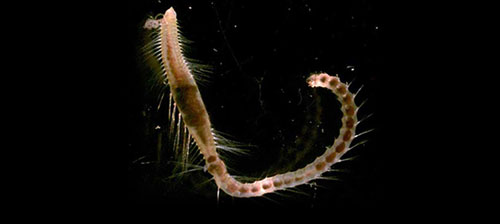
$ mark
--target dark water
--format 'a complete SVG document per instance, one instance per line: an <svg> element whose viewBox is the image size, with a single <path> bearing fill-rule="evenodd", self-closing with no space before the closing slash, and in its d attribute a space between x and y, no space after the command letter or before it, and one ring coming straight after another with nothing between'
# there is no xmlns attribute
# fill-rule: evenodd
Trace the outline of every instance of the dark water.
<svg viewBox="0 0 500 224"><path fill-rule="evenodd" d="M381 108L381 83L384 79L386 28L383 18L384 9L374 1L357 0L348 2L337 2L325 4L314 1L270 1L264 5L249 1L129 1L127 16L130 50L129 79L128 138L128 198L133 202L172 204L203 204L223 207L244 205L267 206L332 207L348 206L361 207L375 207L385 203L387 183L384 179L387 152L380 138L384 128L382 122L385 112ZM314 90L307 87L305 80L311 72L326 72L332 75L338 74L343 81L354 82L350 88L354 92L364 86L357 99L358 106L363 100L369 99L359 113L358 119L373 113L372 117L358 127L358 133L372 128L376 130L355 141L368 140L366 144L349 152L346 156L357 156L355 160L335 166L348 172L335 174L341 181L318 181L317 186L304 185L298 188L307 195L289 193L285 196L270 195L269 198L243 199L231 198L222 192L217 203L215 183L210 183L198 190L196 184L186 181L179 183L163 181L167 171L158 172L154 164L146 164L155 159L154 132L154 121L155 99L148 92L143 72L140 68L137 50L141 43L141 24L149 13L162 13L172 5L176 11L182 32L191 42L188 56L212 67L209 84L199 87L215 128L219 131L230 134L235 140L255 146L250 157L234 158L233 167L245 175L255 177L282 172L303 166L322 153L326 146L331 145L340 127L341 112L334 95L323 89ZM198 170L199 175L210 176Z"/></svg>

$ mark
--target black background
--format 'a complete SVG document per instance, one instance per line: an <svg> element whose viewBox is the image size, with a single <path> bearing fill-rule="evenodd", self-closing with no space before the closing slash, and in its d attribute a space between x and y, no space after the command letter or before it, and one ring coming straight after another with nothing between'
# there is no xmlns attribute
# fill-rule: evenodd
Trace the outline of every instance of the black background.
<svg viewBox="0 0 500 224"><path fill-rule="evenodd" d="M33 59L26 57L23 50L18 51L21 61L29 61L19 69L36 68L34 75L62 88L53 88L35 79L21 82L41 87L40 91L17 102L41 111L29 114L43 124L34 123L36 130L29 129L28 134L41 140L26 138L25 132L12 130L23 134L19 144L34 143L34 152L54 152L55 141L61 145L61 151L49 154L52 160L46 160L20 150L22 163L15 157L6 158L25 168L24 158L31 158L54 169L49 172L21 175L28 183L26 192L47 197L42 203L52 200L57 193L65 202L108 207L106 202L128 206L136 202L154 202L185 207L201 204L211 208L217 207L213 197L208 200L180 192L175 198L164 194L163 188L143 178L151 172L132 163L150 151L141 114L152 102L145 90L143 74L138 67L138 51L142 22L148 13L159 13L174 5L185 35L193 41L191 57L212 66L214 70L211 83L200 88L214 125L218 130L233 134L236 140L254 143L263 151L241 161L250 175L257 176L276 163L275 167L281 167L279 156L307 126L301 119L310 92L303 81L310 72L321 71L339 75L344 80L356 79L352 87L366 86L360 98L369 100L360 116L375 113L364 128L375 128L374 132L365 136L370 142L353 152L359 158L346 167L352 172L343 176L341 182L332 182L325 194L309 189L317 198L292 197L277 205L265 202L261 206L338 207L372 207L408 210L412 208L444 208L443 203L462 201L465 194L481 192L463 188L468 184L483 187L468 178L477 176L469 171L471 158L482 138L461 137L470 133L484 133L483 129L464 129L467 117L473 117L474 123L489 124L489 119L484 114L486 104L477 103L485 94L475 89L489 83L484 81L492 72L484 72L484 65L493 64L477 51L492 49L484 42L491 36L482 32L496 29L489 24L492 7L482 4L414 1L261 1L117 1L103 2L74 1L63 4L46 4L52 11L36 8L37 14L28 15L29 22L20 26L34 35L10 35L15 38L22 36L30 38L28 51L40 54ZM259 201L233 199L225 197L218 206L261 205ZM333 135L338 126L333 116L332 124L324 129ZM318 90L318 96L326 102L334 101L330 95ZM332 143L330 138L318 142L317 149ZM335 113L337 104L323 104L324 108ZM283 138L272 140L280 130ZM460 164L458 169L450 165L450 161ZM482 162L483 158L479 156L471 160ZM16 125L22 129L32 127L28 125ZM302 122L292 125L291 118ZM51 105L51 99L63 99ZM39 145L44 142L49 142L48 148ZM56 174L54 182L47 174ZM464 114L466 107L474 110ZM44 74L38 68L48 68ZM457 101L460 107L450 107ZM355 66L352 72L347 66Z"/></svg>

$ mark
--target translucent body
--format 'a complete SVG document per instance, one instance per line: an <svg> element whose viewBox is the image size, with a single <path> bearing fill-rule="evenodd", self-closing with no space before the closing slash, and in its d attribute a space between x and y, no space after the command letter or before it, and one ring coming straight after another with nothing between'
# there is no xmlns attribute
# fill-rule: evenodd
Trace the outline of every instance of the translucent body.
<svg viewBox="0 0 500 224"><path fill-rule="evenodd" d="M310 87L320 87L330 89L337 97L341 104L341 109L343 114L340 134L335 140L333 145L311 163L300 169L266 178L250 183L242 183L229 174L224 162L218 155L209 117L196 83L183 55L179 41L176 14L172 7L166 11L160 23L160 40L161 62L166 75L173 99L181 114L183 120L190 134L194 139L205 161L207 170L213 177L218 187L228 194L235 197L253 197L310 182L329 170L349 148L354 137L357 123L357 107L354 101L355 95L348 90L348 86L340 81L338 77L332 76L325 73L311 75L307 80ZM148 24L148 27L152 27L156 24Z"/></svg>

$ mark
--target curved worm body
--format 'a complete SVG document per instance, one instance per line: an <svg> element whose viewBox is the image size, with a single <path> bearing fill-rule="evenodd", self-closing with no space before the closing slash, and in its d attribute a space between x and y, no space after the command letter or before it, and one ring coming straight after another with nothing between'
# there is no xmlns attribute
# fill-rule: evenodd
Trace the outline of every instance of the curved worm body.
<svg viewBox="0 0 500 224"><path fill-rule="evenodd" d="M213 176L218 187L228 194L235 197L253 197L283 189L297 186L318 178L325 172L329 170L332 165L336 163L343 154L350 149L350 143L354 139L357 122L357 107L354 101L354 95L348 89L347 85L341 82L338 77L329 75L325 73L311 75L307 80L310 87L321 87L329 89L336 95L341 104L341 109L343 113L342 124L339 135L332 146L328 148L322 155L317 157L313 162L298 170L265 178L251 183L241 183L228 173L226 166L217 153L214 139L208 114L195 81L182 54L179 42L176 14L173 8L169 8L160 23L161 57L173 98L190 133L195 140L205 160L208 172Z"/></svg>

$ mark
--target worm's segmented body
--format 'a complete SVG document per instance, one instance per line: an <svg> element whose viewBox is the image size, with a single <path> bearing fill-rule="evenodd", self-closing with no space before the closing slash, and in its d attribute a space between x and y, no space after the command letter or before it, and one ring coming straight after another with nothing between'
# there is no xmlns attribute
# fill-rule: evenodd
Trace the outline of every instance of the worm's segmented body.
<svg viewBox="0 0 500 224"><path fill-rule="evenodd" d="M172 96L191 135L194 139L204 158L208 172L213 176L218 187L228 194L235 197L254 197L279 190L297 186L318 178L324 173L330 170L331 166L337 162L344 153L350 149L350 145L355 136L356 126L358 122L357 115L357 107L354 101L355 95L350 92L347 85L341 82L338 77L323 73L311 75L307 80L310 87L321 87L329 89L336 95L341 104L341 109L343 113L342 124L339 136L335 139L334 144L325 151L322 155L317 157L313 162L298 170L265 178L251 183L242 183L229 174L225 164L216 151L216 147L209 117L196 83L182 54L181 48L179 44L176 14L172 7L165 13L159 24L160 29L161 62L165 71ZM159 25L149 20L148 28Z"/></svg>

